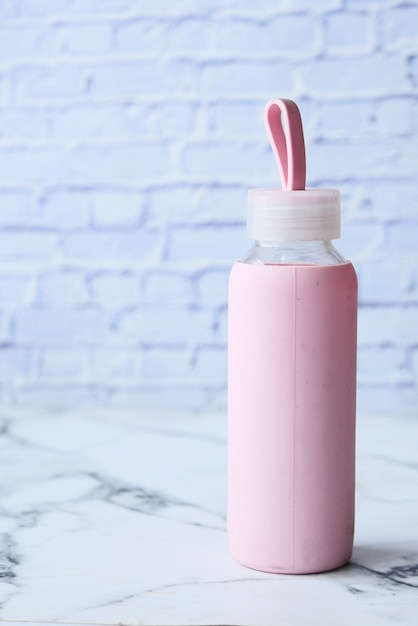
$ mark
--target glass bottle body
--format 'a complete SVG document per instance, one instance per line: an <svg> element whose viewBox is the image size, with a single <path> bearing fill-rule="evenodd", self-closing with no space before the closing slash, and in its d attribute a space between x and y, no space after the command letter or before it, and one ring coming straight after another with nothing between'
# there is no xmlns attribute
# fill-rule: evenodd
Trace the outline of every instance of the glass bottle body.
<svg viewBox="0 0 418 626"><path fill-rule="evenodd" d="M346 263L345 259L334 246L332 240L325 240L321 241L280 241L276 242L268 241L255 241L253 245L248 252L239 260L244 263L264 265L265 264L275 264L298 265L302 264L313 265L337 265Z"/></svg>

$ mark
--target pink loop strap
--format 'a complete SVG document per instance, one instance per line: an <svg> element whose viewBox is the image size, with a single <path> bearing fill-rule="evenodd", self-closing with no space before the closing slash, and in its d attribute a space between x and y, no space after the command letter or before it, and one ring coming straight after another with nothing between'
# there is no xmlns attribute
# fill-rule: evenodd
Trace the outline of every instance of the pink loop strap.
<svg viewBox="0 0 418 626"><path fill-rule="evenodd" d="M299 109L293 101L285 99L272 99L267 103L264 113L264 118L266 129L278 167L283 190L304 190L306 182L306 164L305 147L302 123Z"/></svg>

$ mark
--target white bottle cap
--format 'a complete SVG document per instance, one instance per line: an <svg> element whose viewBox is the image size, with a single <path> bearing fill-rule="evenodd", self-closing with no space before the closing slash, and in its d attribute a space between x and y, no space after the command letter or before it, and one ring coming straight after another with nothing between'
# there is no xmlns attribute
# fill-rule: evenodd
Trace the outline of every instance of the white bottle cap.
<svg viewBox="0 0 418 626"><path fill-rule="evenodd" d="M264 111L264 122L277 164L283 188L261 189L251 189L248 193L247 233L250 238L261 241L298 241L335 239L340 237L340 191L333 189L306 189L306 160L303 128L299 109L293 101L285 99L272 99L267 104Z"/></svg>
<svg viewBox="0 0 418 626"><path fill-rule="evenodd" d="M247 233L250 239L266 241L283 241L322 240L337 239L341 236L340 217L340 191L335 189L320 189L284 190L277 188L262 188L258 189L249 189L248 194Z"/></svg>

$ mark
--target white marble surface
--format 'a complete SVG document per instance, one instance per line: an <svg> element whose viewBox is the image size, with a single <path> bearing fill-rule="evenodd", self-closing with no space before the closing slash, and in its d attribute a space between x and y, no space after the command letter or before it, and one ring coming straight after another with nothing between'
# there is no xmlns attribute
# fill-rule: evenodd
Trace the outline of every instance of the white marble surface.
<svg viewBox="0 0 418 626"><path fill-rule="evenodd" d="M50 413L19 413L3 410L0 415L0 623L51 624L197 625L292 626L418 624L418 419L384 418L358 418L357 505L355 548L351 564L339 570L321 575L293 576L265 574L244 568L233 561L228 552L225 524L226 500L226 420L224 415L195 415L130 412Z"/></svg>

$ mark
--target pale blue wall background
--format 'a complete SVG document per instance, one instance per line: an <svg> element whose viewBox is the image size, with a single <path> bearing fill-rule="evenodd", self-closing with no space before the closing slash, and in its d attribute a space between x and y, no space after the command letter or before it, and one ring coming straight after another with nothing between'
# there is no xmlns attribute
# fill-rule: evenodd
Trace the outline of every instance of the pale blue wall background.
<svg viewBox="0 0 418 626"><path fill-rule="evenodd" d="M0 402L4 405L155 405L224 408L226 399L226 284L230 265L248 246L244 228L247 187L278 184L274 161L263 129L262 110L269 97L291 97L299 103L307 135L308 185L341 187L344 205L344 234L338 248L356 263L360 280L359 409L418 411L418 2L329 0L4 0L0 5Z"/></svg>

